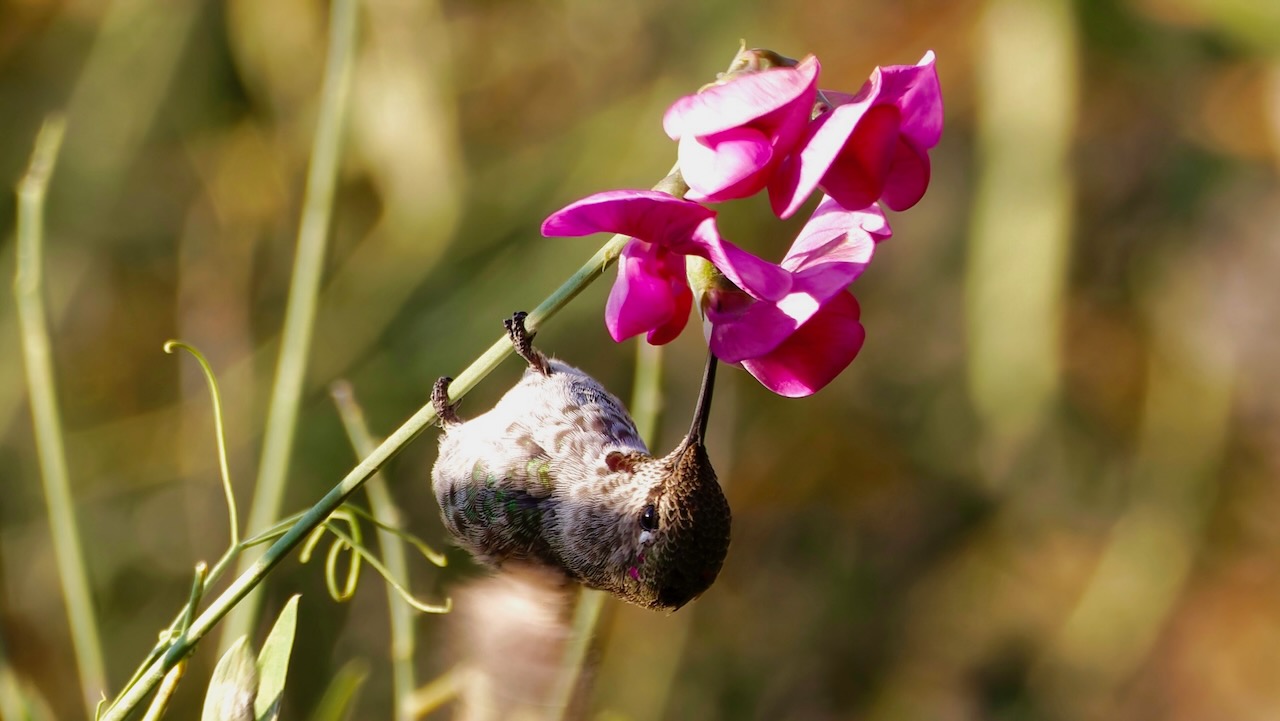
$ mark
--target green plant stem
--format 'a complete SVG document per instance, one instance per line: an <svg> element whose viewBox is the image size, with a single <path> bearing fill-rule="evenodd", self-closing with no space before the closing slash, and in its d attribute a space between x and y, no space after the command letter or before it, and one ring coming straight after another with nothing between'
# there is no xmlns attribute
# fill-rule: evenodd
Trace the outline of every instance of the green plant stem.
<svg viewBox="0 0 1280 721"><path fill-rule="evenodd" d="M395 721L414 721L410 701L415 688L415 673L414 664L415 640L412 608L388 586L387 593L391 649L393 704ZM358 458L372 454L377 444L369 430L361 407L349 382L340 381L332 385L331 393ZM393 501L382 473L376 473L365 485L373 516L380 522L389 526L400 526L400 513ZM407 584L409 575L405 553L399 537L392 531L379 528L376 532L382 557L389 573Z"/></svg>
<svg viewBox="0 0 1280 721"><path fill-rule="evenodd" d="M15 670L8 660L8 655L3 635L0 632L0 719L22 719L27 718L26 705Z"/></svg>
<svg viewBox="0 0 1280 721"><path fill-rule="evenodd" d="M368 663L362 658L357 657L346 662L329 681L323 695L316 704L309 721L345 721L355 717L352 711L369 673Z"/></svg>
<svg viewBox="0 0 1280 721"><path fill-rule="evenodd" d="M167 672L190 652L198 642L288 554L379 469L437 419L434 409L428 402L382 442L321 499L303 514L296 523L228 586L192 623L185 637L173 645L141 673L134 684L125 690L101 717L101 721L121 721L156 687ZM526 326L534 332L593 282L617 259L629 237L614 235L563 284L532 311L526 320ZM455 400L463 397L514 351L505 334L454 379L449 388L450 398ZM680 197L687 189L678 173L672 173L654 188Z"/></svg>
<svg viewBox="0 0 1280 721"><path fill-rule="evenodd" d="M164 640L156 645L130 678L126 690L136 681L140 673L148 666L165 650L177 631L184 633L199 606L203 594L220 576L245 546L240 537L236 502L230 478L220 395L216 378L207 360L199 350L181 341L169 340L162 347L167 354L179 349L185 350L197 360L208 385L214 417L215 434L223 491L228 506L229 522L229 546L210 572L203 561L197 565L197 588L186 609L169 625L161 636ZM166 686L172 677L174 686L181 679L181 673L166 678ZM153 703L152 709L159 708Z"/></svg>
<svg viewBox="0 0 1280 721"><path fill-rule="evenodd" d="M169 703L185 673L187 665L185 659L167 673L157 693L141 721L160 721L168 710Z"/></svg>
<svg viewBox="0 0 1280 721"><path fill-rule="evenodd" d="M281 340L280 352L266 426L258 476L247 525L250 530L267 526L279 515L296 427L323 268L353 62L357 20L357 0L334 0L331 6L328 54L305 192L294 265ZM221 645L223 653L238 638L250 632L255 620L260 597L255 594L242 603L224 628ZM238 570L241 574L251 568L243 558Z"/></svg>
<svg viewBox="0 0 1280 721"><path fill-rule="evenodd" d="M234 548L239 546L240 542L237 507L230 476L220 394L215 374L208 362L200 351L191 345L180 341L170 340L165 343L163 348L166 353L172 353L176 349L185 350L196 359L206 380L210 395L214 419L215 437L219 462L220 474L229 517L229 547Z"/></svg>
<svg viewBox="0 0 1280 721"><path fill-rule="evenodd" d="M549 718L558 720L565 718L579 684L582 669L607 596L600 590L583 589L579 595L572 622L572 631L549 706L551 711ZM637 353L631 406L634 420L647 446L651 448L656 441L656 434L661 412L661 387L663 352L662 346L652 346L642 340L637 342Z"/></svg>
<svg viewBox="0 0 1280 721"><path fill-rule="evenodd" d="M468 672L455 666L414 692L410 699L410 718L415 720L439 708L458 696L460 687L465 683L463 678Z"/></svg>
<svg viewBox="0 0 1280 721"><path fill-rule="evenodd" d="M39 132L28 171L17 187L17 265L14 286L34 429L58 574L63 591L85 709L91 718L100 695L106 691L105 665L76 520L60 420L43 295L42 268L43 218L46 192L66 126L62 118L47 119Z"/></svg>
<svg viewBox="0 0 1280 721"><path fill-rule="evenodd" d="M200 598L189 600L188 605L177 615L160 635L161 639L134 672L122 692L126 691L134 685L149 666L163 653L180 633L185 633L198 609ZM246 547L247 542L243 541L238 545L229 547L211 570L206 570L203 562L197 565L197 572L200 576L200 597L217 581L230 563Z"/></svg>
<svg viewBox="0 0 1280 721"><path fill-rule="evenodd" d="M557 721L566 717L581 675L582 668L607 596L603 591L585 588L580 591L573 615L571 632L549 707L551 711L547 718Z"/></svg>
<svg viewBox="0 0 1280 721"><path fill-rule="evenodd" d="M347 533L331 522L325 522L325 529L336 538L362 560L370 565L385 579L392 590L398 593L404 601L423 613L443 614L452 611L452 600L447 598L443 604L430 604L419 601L412 596L407 589L391 576L384 564L362 544L360 540ZM344 600L352 594L348 593L343 597L334 594L336 600ZM341 547L336 544L330 548Z"/></svg>
<svg viewBox="0 0 1280 721"><path fill-rule="evenodd" d="M631 411L641 437L651 449L657 439L661 417L663 396L661 391L663 362L663 346L656 346L643 342L637 342L637 354Z"/></svg>

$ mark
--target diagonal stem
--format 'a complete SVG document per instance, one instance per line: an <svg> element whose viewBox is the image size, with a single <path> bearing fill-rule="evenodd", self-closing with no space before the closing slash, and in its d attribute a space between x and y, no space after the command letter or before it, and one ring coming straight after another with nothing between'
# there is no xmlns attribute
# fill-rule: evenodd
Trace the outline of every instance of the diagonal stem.
<svg viewBox="0 0 1280 721"><path fill-rule="evenodd" d="M84 704L88 715L92 717L100 695L106 690L105 665L77 526L60 419L43 294L42 271L43 214L46 191L66 125L60 117L46 120L37 137L29 169L18 186L17 243L17 266L14 287L32 416L57 569L64 596Z"/></svg>
<svg viewBox="0 0 1280 721"><path fill-rule="evenodd" d="M412 608L389 587L387 592L391 645L392 685L394 705L393 718L397 721L413 721L410 699L416 685L414 664L415 642ZM362 409L356 400L350 384L344 380L331 385L331 391L350 440L358 457L369 455L377 445L368 428ZM395 505L382 474L375 474L368 482L366 488L372 513L380 521L390 526L399 526L399 510ZM391 530L377 529L380 550L390 574L407 582L409 578L408 566L400 538Z"/></svg>

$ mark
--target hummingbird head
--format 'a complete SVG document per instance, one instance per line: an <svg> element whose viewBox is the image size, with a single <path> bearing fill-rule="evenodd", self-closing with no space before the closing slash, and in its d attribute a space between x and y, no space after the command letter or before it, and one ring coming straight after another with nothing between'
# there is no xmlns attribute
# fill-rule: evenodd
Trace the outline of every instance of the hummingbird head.
<svg viewBox="0 0 1280 721"><path fill-rule="evenodd" d="M644 453L612 450L603 457L613 491L589 513L594 532L577 536L591 539L591 551L578 556L570 566L585 584L606 590L629 602L656 610L675 611L707 590L715 580L725 559L730 539L731 512L703 443L716 359L711 356L690 434L669 454L659 459Z"/></svg>
<svg viewBox="0 0 1280 721"><path fill-rule="evenodd" d="M627 594L633 596L632 601L655 609L677 610L709 588L715 580L726 556L730 538L731 512L700 437L688 436L666 457L653 460L636 474L643 478L651 473L659 477L637 518L639 554L626 570Z"/></svg>

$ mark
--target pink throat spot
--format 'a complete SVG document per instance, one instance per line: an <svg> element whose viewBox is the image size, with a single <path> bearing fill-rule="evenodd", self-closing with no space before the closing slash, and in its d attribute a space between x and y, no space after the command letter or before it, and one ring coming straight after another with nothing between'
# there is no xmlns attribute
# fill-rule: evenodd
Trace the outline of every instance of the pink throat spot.
<svg viewBox="0 0 1280 721"><path fill-rule="evenodd" d="M633 566L629 569L628 573L631 578L638 581L639 577L638 567Z"/></svg>

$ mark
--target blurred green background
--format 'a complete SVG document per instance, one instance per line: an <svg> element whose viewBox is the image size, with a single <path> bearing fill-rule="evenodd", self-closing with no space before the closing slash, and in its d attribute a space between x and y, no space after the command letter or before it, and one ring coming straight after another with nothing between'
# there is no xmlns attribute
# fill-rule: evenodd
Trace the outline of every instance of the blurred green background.
<svg viewBox="0 0 1280 721"><path fill-rule="evenodd" d="M659 121L667 103L715 77L743 39L791 55L818 54L824 87L855 91L875 65L911 63L935 49L948 115L929 193L916 209L890 217L896 233L856 285L869 338L860 357L837 381L809 400L778 399L740 371L722 371L709 446L735 512L734 542L719 583L698 602L669 618L609 602L589 716L604 719L1267 719L1280 717L1280 255L1280 4L1264 0L675 2L365 0L325 281L286 503L292 511L319 499L355 462L325 388L335 377L350 379L376 433L387 433L425 402L436 376L455 373L498 337L502 316L535 305L594 251L600 239L540 239L536 227L547 213L591 191L652 185L675 159ZM119 688L188 593L191 563L220 555L227 535L205 384L190 358L163 355L162 342L178 337L204 350L220 377L241 514L247 511L278 344L326 44L327 4L313 1L3 0L0 4L0 178L19 179L43 116L65 110L69 130L49 196L45 263L57 376L73 485L113 690ZM61 719L81 710L39 477L11 295L0 308L0 627L13 668ZM268 610L304 593L285 716L304 719L330 678L351 658L366 659L370 675L355 718L389 718L386 609L379 581L369 575L351 604L326 598L320 566L288 559L268 583ZM610 342L601 322L608 282L598 282L542 331L540 344L629 396L634 350ZM445 544L428 480L435 446L431 431L395 460L388 477L412 532ZM684 431L704 348L694 326L667 350L665 449ZM800 223L773 221L760 198L723 209L724 234L767 257L779 258ZM441 616L417 618L421 683L452 665ZM438 600L476 570L454 549L448 570L413 565L418 597ZM519 374L510 361L465 400L464 414L488 407ZM0 198L0 277L13 277L15 202ZM172 718L195 717L201 683L181 689ZM206 679L216 655L210 641L194 656L190 678Z"/></svg>

